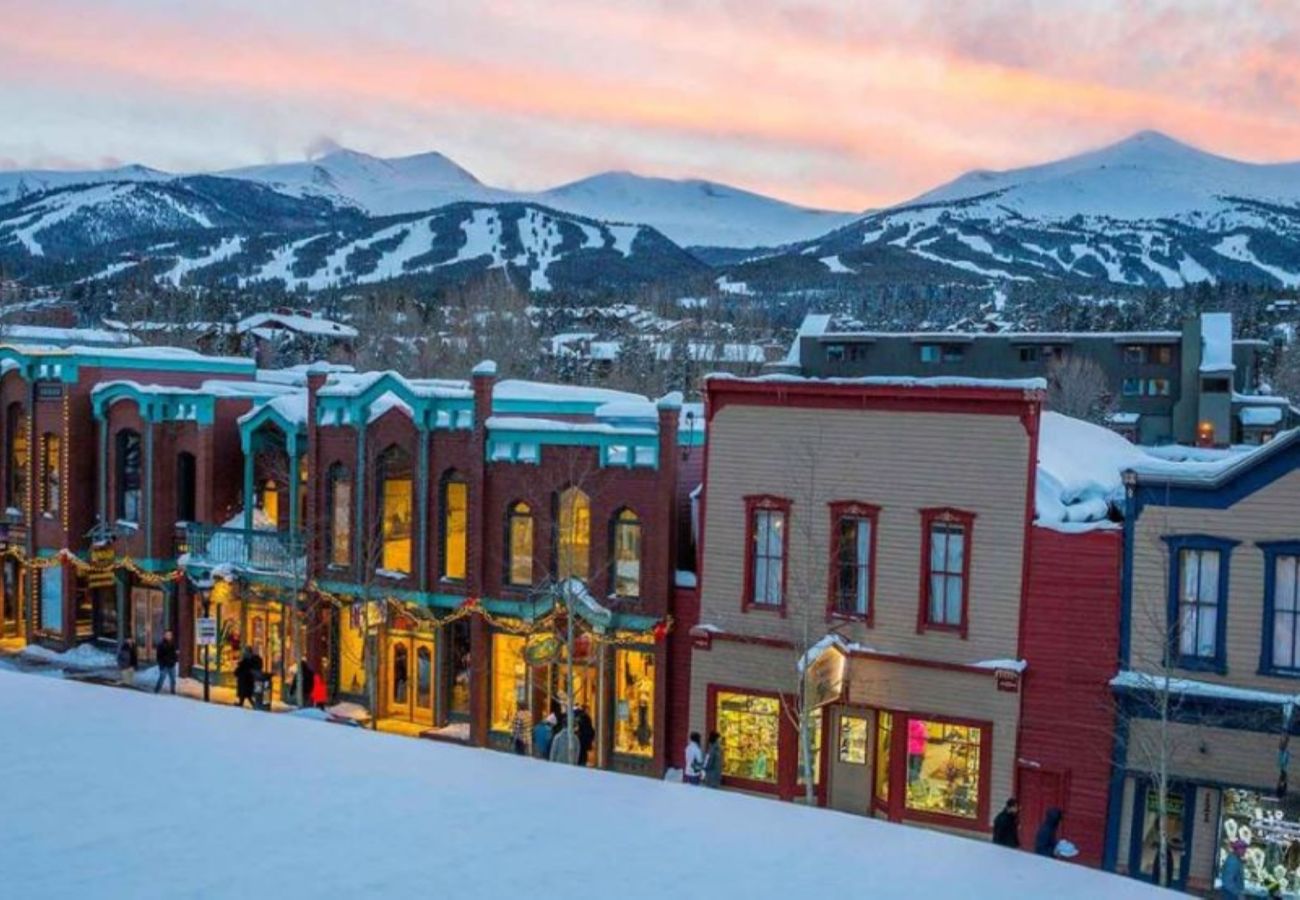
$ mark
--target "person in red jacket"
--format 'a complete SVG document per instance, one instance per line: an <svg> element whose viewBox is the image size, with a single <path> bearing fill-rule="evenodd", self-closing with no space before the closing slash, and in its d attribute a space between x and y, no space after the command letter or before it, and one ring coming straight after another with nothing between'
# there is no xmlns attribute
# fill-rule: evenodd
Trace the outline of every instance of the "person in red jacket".
<svg viewBox="0 0 1300 900"><path fill-rule="evenodd" d="M318 709L324 710L328 699L325 682L325 678L322 674L315 677L312 686L310 699L312 704Z"/></svg>

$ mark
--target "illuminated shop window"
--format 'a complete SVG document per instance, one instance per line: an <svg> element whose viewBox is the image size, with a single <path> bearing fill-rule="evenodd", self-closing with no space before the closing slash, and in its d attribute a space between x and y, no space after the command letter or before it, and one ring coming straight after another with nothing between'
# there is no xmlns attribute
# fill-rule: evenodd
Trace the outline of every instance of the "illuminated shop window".
<svg viewBox="0 0 1300 900"><path fill-rule="evenodd" d="M47 433L42 437L42 507L45 512L57 513L61 505L61 439L57 434Z"/></svg>
<svg viewBox="0 0 1300 900"><path fill-rule="evenodd" d="M613 587L615 596L626 598L636 598L640 596L641 552L641 524L639 518L630 510L619 511L614 524L614 572Z"/></svg>
<svg viewBox="0 0 1300 900"><path fill-rule="evenodd" d="M412 474L410 456L400 447L392 446L379 457L381 561L381 568L393 572L410 573L412 560L411 544L412 534Z"/></svg>
<svg viewBox="0 0 1300 900"><path fill-rule="evenodd" d="M820 784L822 780L821 763L823 712L820 708L813 711L808 718L809 740L812 757L812 767L814 779L814 784ZM801 786L806 783L807 763L803 751L803 742L799 739L799 762L797 783Z"/></svg>
<svg viewBox="0 0 1300 900"><path fill-rule="evenodd" d="M570 487L557 496L557 525L556 548L557 579L561 581L571 578L577 578L586 582L590 573L590 526L591 518L590 499L587 494L577 487Z"/></svg>
<svg viewBox="0 0 1300 900"><path fill-rule="evenodd" d="M469 490L468 483L456 475L451 475L443 483L443 536L442 577L451 580L462 580L466 579Z"/></svg>
<svg viewBox="0 0 1300 900"><path fill-rule="evenodd" d="M653 652L618 648L615 654L615 716L614 751L618 753L646 757L652 756L654 732L655 668Z"/></svg>
<svg viewBox="0 0 1300 900"><path fill-rule="evenodd" d="M491 728L495 731L508 733L512 731L516 712L528 707L528 670L524 655L526 640L525 636L497 633L492 636Z"/></svg>
<svg viewBox="0 0 1300 900"><path fill-rule="evenodd" d="M338 616L339 624L339 690L344 693L359 696L366 692L366 674L367 668L365 635L366 631L366 604L358 602L353 602L341 608Z"/></svg>
<svg viewBox="0 0 1300 900"><path fill-rule="evenodd" d="M975 819L978 810L982 736L980 728L912 718L907 722L907 810L932 813Z"/></svg>
<svg viewBox="0 0 1300 900"><path fill-rule="evenodd" d="M839 723L838 758L841 763L860 765L865 765L867 761L868 720L862 717L842 714Z"/></svg>
<svg viewBox="0 0 1300 900"><path fill-rule="evenodd" d="M888 803L889 795L893 716L890 712L881 711L877 715L876 747L874 783L874 796L882 805Z"/></svg>
<svg viewBox="0 0 1300 900"><path fill-rule="evenodd" d="M777 698L729 692L718 692L716 700L716 724L723 743L723 776L776 785L777 780L778 740L780 721L780 704Z"/></svg>

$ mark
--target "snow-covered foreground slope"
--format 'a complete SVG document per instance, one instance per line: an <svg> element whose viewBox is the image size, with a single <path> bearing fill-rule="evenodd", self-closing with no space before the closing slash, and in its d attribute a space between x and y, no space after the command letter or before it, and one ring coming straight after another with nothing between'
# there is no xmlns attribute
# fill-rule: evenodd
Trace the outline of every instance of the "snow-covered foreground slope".
<svg viewBox="0 0 1300 900"><path fill-rule="evenodd" d="M0 819L5 894L16 897L345 897L437 895L502 898L546 895L639 898L865 896L876 898L1143 898L1163 895L1143 884L980 842L777 802L559 765L294 718L0 671L0 757L5 760L4 814Z"/></svg>

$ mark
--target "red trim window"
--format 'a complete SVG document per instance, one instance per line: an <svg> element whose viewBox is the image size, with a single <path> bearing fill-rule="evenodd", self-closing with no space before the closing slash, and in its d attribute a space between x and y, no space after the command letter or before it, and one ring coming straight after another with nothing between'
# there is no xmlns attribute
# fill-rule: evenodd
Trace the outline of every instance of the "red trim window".
<svg viewBox="0 0 1300 900"><path fill-rule="evenodd" d="M786 599L789 536L790 500L768 495L746 496L746 562L743 607L776 610L784 614Z"/></svg>
<svg viewBox="0 0 1300 900"><path fill-rule="evenodd" d="M929 630L955 630L965 639L968 626L970 567L974 514L949 508L921 509L923 542L921 557L921 604L918 614L918 632Z"/></svg>
<svg viewBox="0 0 1300 900"><path fill-rule="evenodd" d="M879 508L873 505L847 501L830 503L831 527L831 556L830 563L828 609L830 615L863 620L870 626L874 617L874 600L876 541Z"/></svg>

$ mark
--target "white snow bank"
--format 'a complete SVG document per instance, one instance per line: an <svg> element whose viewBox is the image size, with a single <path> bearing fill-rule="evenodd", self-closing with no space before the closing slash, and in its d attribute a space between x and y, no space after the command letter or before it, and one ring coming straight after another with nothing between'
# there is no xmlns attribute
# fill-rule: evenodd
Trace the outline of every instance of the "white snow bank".
<svg viewBox="0 0 1300 900"><path fill-rule="evenodd" d="M614 860L635 876L617 881L620 900L710 895L751 899L860 895L867 872L873 899L928 897L1134 900L1170 896L1141 882L960 837L771 800L547 763L513 755L350 728L321 728L318 722L0 671L0 754L12 775L5 787L5 805L23 815L0 817L0 846L20 864L5 871L5 892L16 897L83 896L96 893L135 898L208 897L409 896L428 891L430 847L451 864L460 897L518 897L587 877L595 887L609 874L591 861ZM755 852L755 835L780 835L780 852ZM107 752L113 757L114 778L97 777ZM347 828L342 823L364 821L375 827Z"/></svg>
<svg viewBox="0 0 1300 900"><path fill-rule="evenodd" d="M19 654L26 659L54 665L66 669L80 671L88 671L117 668L115 653L107 651L90 644L80 644L66 651L58 651L38 645L28 645Z"/></svg>
<svg viewBox="0 0 1300 900"><path fill-rule="evenodd" d="M1100 522L1106 520L1111 504L1121 503L1124 494L1122 476L1123 471L1150 460L1143 450L1109 429L1053 412L1044 412L1040 425L1036 487L1036 517L1039 522L1052 523Z"/></svg>

